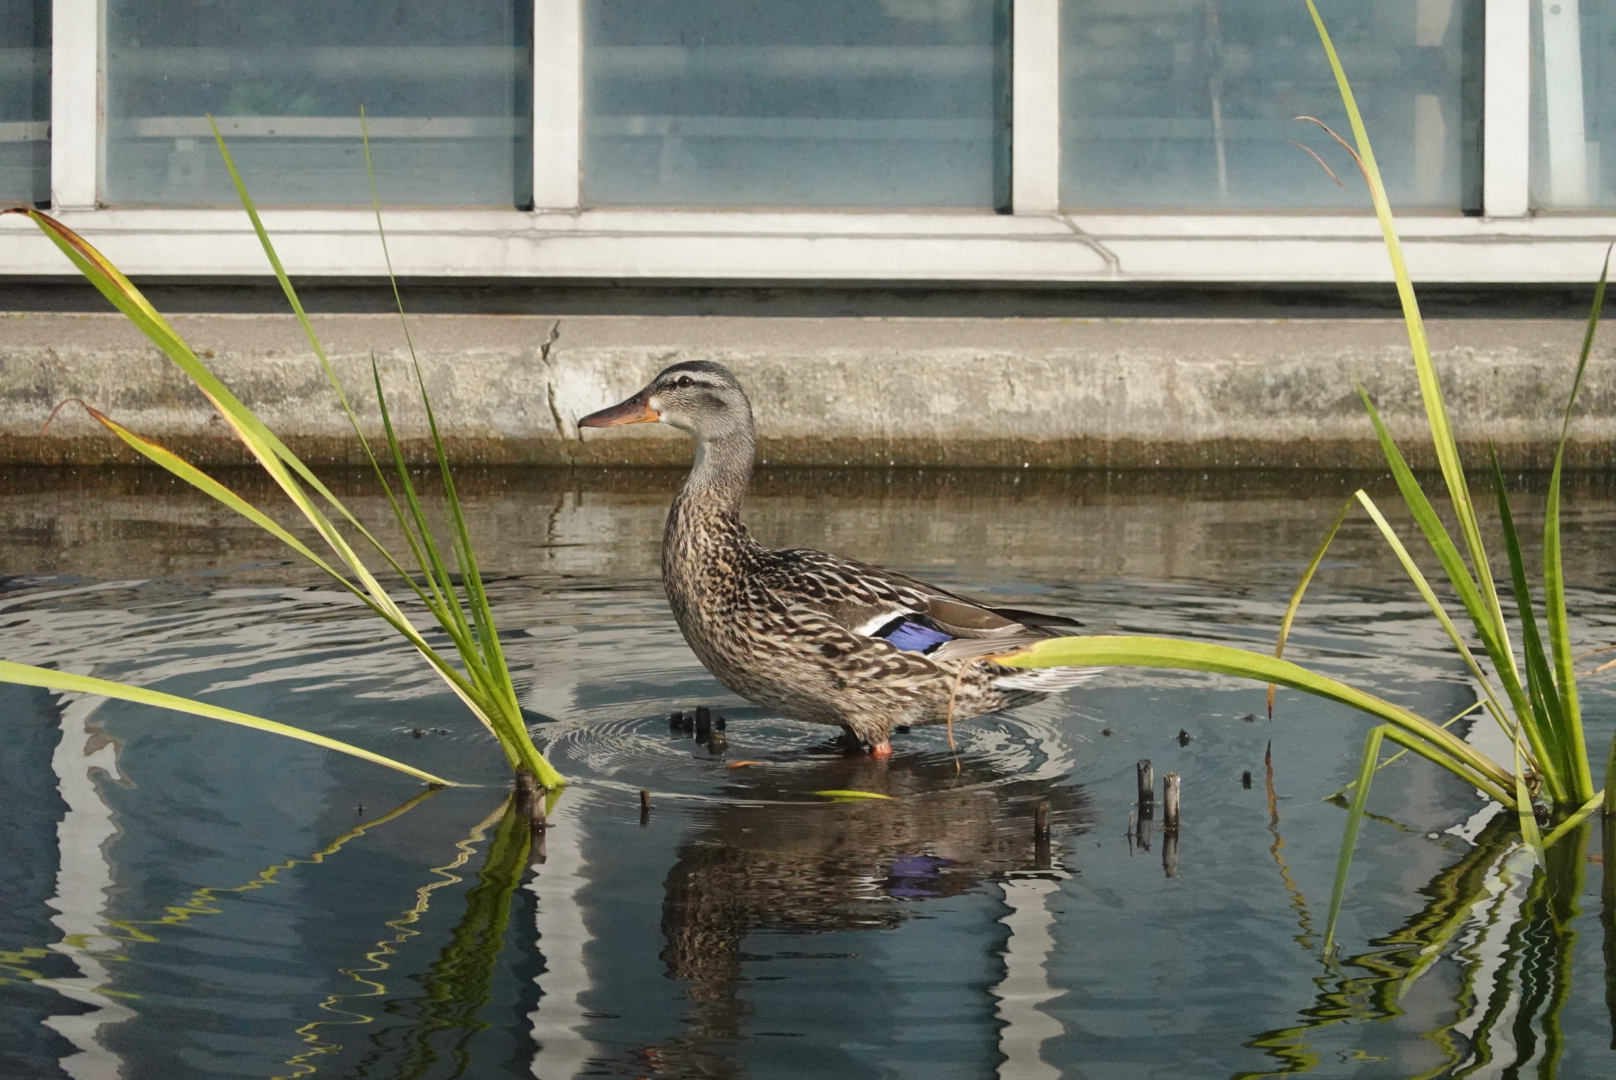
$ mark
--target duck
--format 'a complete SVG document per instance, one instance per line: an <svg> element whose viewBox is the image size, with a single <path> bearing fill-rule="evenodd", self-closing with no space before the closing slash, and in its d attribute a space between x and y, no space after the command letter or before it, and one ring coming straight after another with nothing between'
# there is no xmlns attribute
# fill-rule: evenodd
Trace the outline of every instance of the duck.
<svg viewBox="0 0 1616 1080"><path fill-rule="evenodd" d="M1077 635L1081 624L1067 617L987 604L891 570L806 547L770 550L754 541L740 514L754 467L756 436L750 399L732 372L716 361L692 360L670 365L630 398L577 420L579 428L606 428L639 423L664 423L695 438L694 462L666 520L661 559L666 596L680 630L698 660L726 689L787 719L840 727L849 739L878 759L891 758L891 734L902 727L952 723L1027 704L1092 680L1103 669L1082 667L1010 668L991 659L1050 637Z"/></svg>

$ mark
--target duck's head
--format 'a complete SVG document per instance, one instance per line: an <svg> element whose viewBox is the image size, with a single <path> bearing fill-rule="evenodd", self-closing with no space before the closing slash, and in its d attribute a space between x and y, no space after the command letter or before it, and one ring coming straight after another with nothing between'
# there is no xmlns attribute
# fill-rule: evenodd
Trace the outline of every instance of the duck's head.
<svg viewBox="0 0 1616 1080"><path fill-rule="evenodd" d="M608 427L634 423L661 422L687 432L703 442L718 440L752 430L749 400L733 374L722 365L708 361L688 361L670 366L660 373L643 389L622 403L585 416L578 421L578 427Z"/></svg>

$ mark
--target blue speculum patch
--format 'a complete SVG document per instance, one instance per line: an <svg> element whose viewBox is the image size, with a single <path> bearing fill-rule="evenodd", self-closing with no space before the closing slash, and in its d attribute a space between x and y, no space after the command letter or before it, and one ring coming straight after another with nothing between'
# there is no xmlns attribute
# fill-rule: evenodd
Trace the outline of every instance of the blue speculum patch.
<svg viewBox="0 0 1616 1080"><path fill-rule="evenodd" d="M883 628L877 635L888 641L903 651L922 653L928 653L947 641L953 640L952 635L933 629L920 623L904 620Z"/></svg>

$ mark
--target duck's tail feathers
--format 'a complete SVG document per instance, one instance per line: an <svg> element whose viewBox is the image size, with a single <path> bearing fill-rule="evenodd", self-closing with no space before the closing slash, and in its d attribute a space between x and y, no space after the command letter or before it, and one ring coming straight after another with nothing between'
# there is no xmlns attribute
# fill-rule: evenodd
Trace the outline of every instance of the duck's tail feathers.
<svg viewBox="0 0 1616 1080"><path fill-rule="evenodd" d="M1023 670L994 678L991 685L1004 689L1014 689L1042 693L1057 693L1089 682L1108 669L1101 667L1051 667Z"/></svg>

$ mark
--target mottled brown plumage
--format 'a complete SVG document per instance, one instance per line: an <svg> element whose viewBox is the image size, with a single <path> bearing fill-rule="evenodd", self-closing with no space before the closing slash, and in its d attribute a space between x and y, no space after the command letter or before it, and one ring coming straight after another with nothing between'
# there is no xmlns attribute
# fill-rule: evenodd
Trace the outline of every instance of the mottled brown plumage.
<svg viewBox="0 0 1616 1080"><path fill-rule="evenodd" d="M719 681L741 696L792 719L842 726L881 754L890 753L889 734L894 727L961 720L1020 704L1088 680L1098 669L1055 668L1030 671L1007 668L982 659L1040 639L1074 632L1072 619L992 607L885 569L809 549L765 550L754 541L738 514L753 466L755 440L749 400L731 372L714 362L694 361L670 366L633 398L578 421L583 428L658 421L686 430L698 440L694 466L668 517L662 558L665 587L676 620L694 653Z"/></svg>

